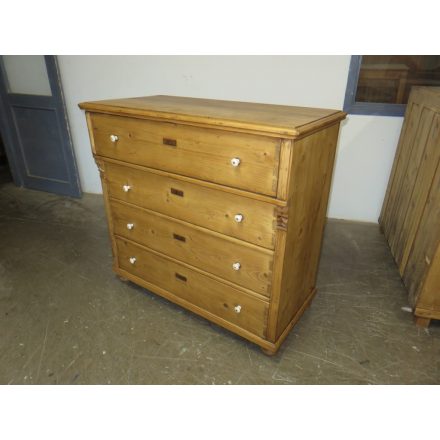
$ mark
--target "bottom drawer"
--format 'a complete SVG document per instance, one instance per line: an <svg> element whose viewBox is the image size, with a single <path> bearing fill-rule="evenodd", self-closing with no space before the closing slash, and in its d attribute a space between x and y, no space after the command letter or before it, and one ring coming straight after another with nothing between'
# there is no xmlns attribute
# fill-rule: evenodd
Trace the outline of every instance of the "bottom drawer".
<svg viewBox="0 0 440 440"><path fill-rule="evenodd" d="M152 253L140 246L126 240L116 237L116 242L118 254L118 264L120 268L181 298L211 313L259 336L264 337L268 307L268 302L240 291L161 256Z"/></svg>

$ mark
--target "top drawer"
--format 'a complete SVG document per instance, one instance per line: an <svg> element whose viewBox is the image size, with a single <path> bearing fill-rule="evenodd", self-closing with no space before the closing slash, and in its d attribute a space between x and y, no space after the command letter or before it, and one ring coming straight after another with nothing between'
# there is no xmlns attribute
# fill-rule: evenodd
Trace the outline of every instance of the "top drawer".
<svg viewBox="0 0 440 440"><path fill-rule="evenodd" d="M166 122L161 122L100 114L90 114L95 150L98 155L213 182L271 196L276 196L278 175L280 139L211 129L205 129Z"/></svg>

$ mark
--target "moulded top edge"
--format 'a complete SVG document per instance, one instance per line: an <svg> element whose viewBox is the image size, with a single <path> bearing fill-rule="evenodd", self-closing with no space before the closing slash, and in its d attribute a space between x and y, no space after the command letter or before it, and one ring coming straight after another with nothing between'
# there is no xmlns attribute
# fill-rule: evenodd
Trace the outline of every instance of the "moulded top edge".
<svg viewBox="0 0 440 440"><path fill-rule="evenodd" d="M98 112L125 116L191 123L216 127L221 127L256 132L267 133L267 135L295 138L308 132L344 119L347 114L338 110L243 102L158 95L154 96L86 102L79 104L80 108L92 112Z"/></svg>

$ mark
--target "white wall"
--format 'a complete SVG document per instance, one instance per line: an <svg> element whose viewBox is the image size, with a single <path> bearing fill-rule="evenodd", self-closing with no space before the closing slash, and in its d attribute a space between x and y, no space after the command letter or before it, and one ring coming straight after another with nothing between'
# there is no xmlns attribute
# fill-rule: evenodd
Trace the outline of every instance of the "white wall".
<svg viewBox="0 0 440 440"><path fill-rule="evenodd" d="M84 115L77 105L82 101L163 94L268 103L342 109L350 60L350 56L58 56L72 135L82 186L85 192L100 193L101 189L98 172L92 157ZM330 217L376 222L380 211L403 118L360 116L350 116L342 125L328 215Z"/></svg>

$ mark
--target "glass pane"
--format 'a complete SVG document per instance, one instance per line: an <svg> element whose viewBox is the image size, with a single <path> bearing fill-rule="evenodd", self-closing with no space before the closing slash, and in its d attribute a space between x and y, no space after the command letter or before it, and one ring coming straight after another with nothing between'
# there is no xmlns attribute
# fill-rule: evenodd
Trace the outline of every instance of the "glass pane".
<svg viewBox="0 0 440 440"><path fill-rule="evenodd" d="M51 96L51 91L44 56L40 55L34 56L27 56L5 55L3 58L8 84L8 89L9 93L27 94L34 95L40 95Z"/></svg>
<svg viewBox="0 0 440 440"><path fill-rule="evenodd" d="M370 55L368 56L363 56L360 70L355 102L362 102L402 104L407 104L410 91L412 86L440 86L440 55Z"/></svg>

